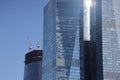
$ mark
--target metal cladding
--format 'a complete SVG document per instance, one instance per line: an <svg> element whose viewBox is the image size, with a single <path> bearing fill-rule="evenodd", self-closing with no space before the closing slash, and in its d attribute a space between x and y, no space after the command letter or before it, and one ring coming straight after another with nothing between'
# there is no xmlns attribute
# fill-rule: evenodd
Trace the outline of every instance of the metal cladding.
<svg viewBox="0 0 120 80"><path fill-rule="evenodd" d="M42 50L34 50L30 52L25 55L25 64L31 63L32 62L41 61L42 59Z"/></svg>

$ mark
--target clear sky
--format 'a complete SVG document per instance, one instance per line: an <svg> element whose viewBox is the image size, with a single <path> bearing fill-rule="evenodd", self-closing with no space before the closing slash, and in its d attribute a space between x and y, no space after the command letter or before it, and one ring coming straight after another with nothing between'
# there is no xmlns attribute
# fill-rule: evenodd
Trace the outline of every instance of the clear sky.
<svg viewBox="0 0 120 80"><path fill-rule="evenodd" d="M0 80L23 80L24 70L24 55L29 51L28 48L30 41L33 45L33 47L35 50L37 46L37 42L40 38L41 47L42 47L43 33L43 9L45 5L46 5L49 0L0 0ZM27 40L27 37L29 37L29 40Z"/></svg>

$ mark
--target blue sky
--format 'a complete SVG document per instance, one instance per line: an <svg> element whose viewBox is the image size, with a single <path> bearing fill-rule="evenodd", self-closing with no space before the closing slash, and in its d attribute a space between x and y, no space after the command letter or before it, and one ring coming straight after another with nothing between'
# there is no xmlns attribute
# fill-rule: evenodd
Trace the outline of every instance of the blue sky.
<svg viewBox="0 0 120 80"><path fill-rule="evenodd" d="M36 49L37 45L37 41L40 39L41 46L42 48L43 32L43 9L45 5L46 5L49 0L0 0L0 80L23 80L24 70L24 55L29 51L28 49L29 43L31 43L33 44L33 48ZM29 37L29 40L27 40L27 37Z"/></svg>

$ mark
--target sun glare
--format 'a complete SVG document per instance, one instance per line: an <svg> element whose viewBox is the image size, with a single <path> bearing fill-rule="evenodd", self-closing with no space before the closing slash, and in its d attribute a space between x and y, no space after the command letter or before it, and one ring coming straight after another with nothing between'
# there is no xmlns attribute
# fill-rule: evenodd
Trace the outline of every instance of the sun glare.
<svg viewBox="0 0 120 80"><path fill-rule="evenodd" d="M84 20L84 40L90 41L90 9L92 5L92 0L84 0L84 10L83 8L84 12L83 10L84 16L83 15Z"/></svg>
<svg viewBox="0 0 120 80"><path fill-rule="evenodd" d="M89 7L93 6L92 5L92 1L90 0L85 0L85 5Z"/></svg>

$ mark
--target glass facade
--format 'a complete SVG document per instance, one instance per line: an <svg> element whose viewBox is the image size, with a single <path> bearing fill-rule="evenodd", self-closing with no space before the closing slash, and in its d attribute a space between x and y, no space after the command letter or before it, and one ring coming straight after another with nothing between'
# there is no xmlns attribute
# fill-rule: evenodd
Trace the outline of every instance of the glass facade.
<svg viewBox="0 0 120 80"><path fill-rule="evenodd" d="M43 80L41 78L41 74L42 62L38 61L39 62L33 62L26 65L25 66L24 79L25 80Z"/></svg>
<svg viewBox="0 0 120 80"><path fill-rule="evenodd" d="M44 9L44 38L43 53L46 55L43 55L43 64L42 69L43 67L42 76L42 80L89 80L85 77L91 77L91 80L120 80L120 50L120 9L119 4L120 6L120 0L90 0L92 1L92 5L90 8L90 41L87 42L83 40L84 36L83 33L85 33L83 27L84 29L84 13L83 0L51 0L46 6ZM87 65L86 67L86 63L90 63L92 64L87 64L88 66ZM90 49L87 51L85 50ZM88 74L91 73L91 75Z"/></svg>
<svg viewBox="0 0 120 80"><path fill-rule="evenodd" d="M103 74L104 80L120 80L120 75L119 77L120 73L120 8L119 3L120 5L120 0L102 0L102 44L103 50L102 48L103 56Z"/></svg>
<svg viewBox="0 0 120 80"><path fill-rule="evenodd" d="M80 31L80 27L82 27L81 23L80 25L80 20L79 18L82 14L81 9L81 0L51 0L46 6L44 10L44 37L43 54L44 52L43 59L43 64L42 69L43 67L42 76L42 80L80 80L81 77L80 76L81 71L80 68L80 55L81 57L80 50Z"/></svg>
<svg viewBox="0 0 120 80"><path fill-rule="evenodd" d="M95 40L96 44L97 64L97 70L98 80L120 80L120 76L119 78L120 72L120 41L120 10L119 3L120 5L120 0L92 0L93 2L93 6L91 8L91 31L93 31L93 33L91 33L92 40Z"/></svg>

